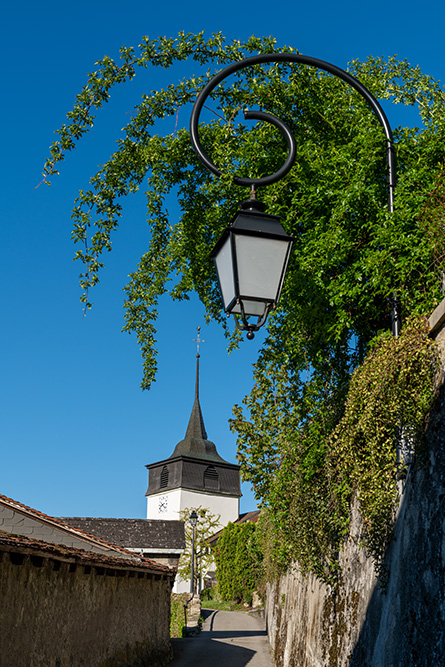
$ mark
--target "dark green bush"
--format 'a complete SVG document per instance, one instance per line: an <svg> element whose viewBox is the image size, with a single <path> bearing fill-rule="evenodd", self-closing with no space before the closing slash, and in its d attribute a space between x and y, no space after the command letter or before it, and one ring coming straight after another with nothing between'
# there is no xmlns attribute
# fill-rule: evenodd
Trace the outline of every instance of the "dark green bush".
<svg viewBox="0 0 445 667"><path fill-rule="evenodd" d="M214 600L217 593L217 588L218 587L214 586L212 587L203 589L201 592L201 600L203 601Z"/></svg>
<svg viewBox="0 0 445 667"><path fill-rule="evenodd" d="M215 558L217 566L218 591L222 600L233 600L239 603L244 602L250 605L252 601L252 593L260 588L263 578L263 572L262 563L263 557L256 540L256 525L252 523L240 524L229 523L224 529L218 541L215 553Z"/></svg>
<svg viewBox="0 0 445 667"><path fill-rule="evenodd" d="M171 598L171 609L170 632L170 637L175 638L180 638L184 635L185 621L184 606L190 594L186 593L178 594L172 593Z"/></svg>

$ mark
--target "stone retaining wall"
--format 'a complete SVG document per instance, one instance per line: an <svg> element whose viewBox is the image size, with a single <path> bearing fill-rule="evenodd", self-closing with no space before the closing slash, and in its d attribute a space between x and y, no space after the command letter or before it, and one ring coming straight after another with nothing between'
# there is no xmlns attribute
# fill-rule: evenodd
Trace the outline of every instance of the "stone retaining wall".
<svg viewBox="0 0 445 667"><path fill-rule="evenodd" d="M266 610L269 639L277 667L445 667L445 391L443 385L427 430L430 457L423 467L417 465L411 473L401 497L394 538L388 553L389 580L384 594L378 583L372 562L360 546L361 521L358 512L353 508L351 535L340 556L342 578L336 591L312 577L303 577L295 570L268 587ZM437 308L429 322L445 361L445 302Z"/></svg>

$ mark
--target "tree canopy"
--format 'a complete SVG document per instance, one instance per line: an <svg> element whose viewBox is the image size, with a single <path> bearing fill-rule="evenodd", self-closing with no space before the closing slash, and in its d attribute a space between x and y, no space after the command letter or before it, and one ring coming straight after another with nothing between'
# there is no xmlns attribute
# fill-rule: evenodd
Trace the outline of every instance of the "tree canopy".
<svg viewBox="0 0 445 667"><path fill-rule="evenodd" d="M84 265L81 281L85 305L90 306L90 288L97 283L104 251L112 248L112 235L121 218L122 198L142 187L146 190L151 243L132 275L126 291L126 329L136 333L144 359L144 388L148 388L156 372L155 325L159 295L168 292L176 299L184 299L194 290L206 307L207 316L225 324L214 270L208 254L247 191L232 184L231 174L264 176L281 165L286 149L278 132L269 125L237 123L236 113L243 107L257 106L285 120L297 139L297 158L294 168L284 179L258 193L270 212L281 216L287 232L297 238L280 306L269 320L269 336L264 346L291 356L297 367L308 363L315 368L331 359L353 360L352 335L362 349L378 329L388 327L388 298L394 283L405 311L429 311L441 292L436 270L443 257L442 237L432 214L443 198L443 173L444 95L440 85L404 61L369 57L364 63L352 62L348 70L381 99L419 107L422 128L396 128L395 137L398 179L396 212L390 221L386 212L385 145L380 127L361 97L337 78L308 66L283 64L258 66L239 72L212 93L212 107L199 132L214 162L226 170L223 179L214 178L197 160L192 149L187 128L179 127L163 137L156 133L156 120L177 115L178 109L192 103L205 82L222 66L251 54L294 50L288 47L278 48L272 38L226 43L222 35L180 35L175 39L143 40L137 49L122 47L119 62L105 56L90 76L51 149L43 174L47 182L57 172L58 164L95 122L93 111L109 101L113 87L135 77L138 68L157 67L168 69L177 61L190 59L198 72L161 90L145 94L109 161L91 178L90 187L80 191L73 210L73 241L81 247L75 255ZM175 195L183 213L177 222L168 217L168 195Z"/></svg>
<svg viewBox="0 0 445 667"><path fill-rule="evenodd" d="M283 227L296 239L280 303L268 320L268 333L255 368L255 384L244 408L236 407L232 425L239 435L239 455L244 476L252 481L258 498L266 505L271 502L271 481L283 463L293 432L305 433L305 469L298 471L307 482L326 464L326 440L341 420L353 371L364 359L370 343L379 331L390 329L390 296L394 289L402 305L402 316L429 313L440 301L445 248L444 222L445 184L444 157L445 135L445 95L439 83L402 59L374 57L349 63L348 71L385 103L418 107L419 127L394 128L397 180L394 215L388 216L384 134L362 97L338 78L310 66L282 63L245 68L220 84L211 95L200 128L201 142L225 175L217 179L198 161L191 146L188 129L175 122L174 132L158 135L156 121L169 117L177 120L178 108L190 108L204 84L224 65L255 53L297 52L289 47L278 47L273 38L251 38L245 42L226 42L221 34L179 34L178 38L143 39L138 48L122 47L118 62L106 56L96 64L56 140L43 172L48 183L63 159L95 122L93 112L109 101L113 87L132 79L140 68L159 67L166 70L179 61L190 60L190 76L143 96L108 162L91 178L89 188L80 191L73 210L73 240L80 248L75 255L84 266L80 279L85 307L91 307L90 296L122 214L122 198L144 187L146 194L151 240L125 290L126 330L136 334L144 362L143 387L148 389L156 374L156 323L159 296L168 292L173 299L185 299L195 291L205 307L207 318L219 321L230 338L229 346L237 344L239 334L230 331L223 314L210 251L247 193L232 181L233 175L260 177L274 172L283 164L286 148L279 132L268 124L240 122L238 112L246 107L267 111L287 122L297 141L295 167L281 180L257 193L269 212L281 216ZM169 217L168 204L171 195L178 201L182 213L178 220ZM327 476L313 494L326 497ZM329 502L322 511L329 516Z"/></svg>

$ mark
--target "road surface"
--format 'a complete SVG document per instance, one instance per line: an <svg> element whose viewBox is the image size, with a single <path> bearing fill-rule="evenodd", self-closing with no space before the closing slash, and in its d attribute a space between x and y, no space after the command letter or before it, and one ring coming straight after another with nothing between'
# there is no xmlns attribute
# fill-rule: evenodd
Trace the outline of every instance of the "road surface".
<svg viewBox="0 0 445 667"><path fill-rule="evenodd" d="M172 640L174 658L168 667L246 667L273 667L273 663L270 655L264 621L245 612L234 612L207 610L203 608L202 613L204 620L201 633L194 637Z"/></svg>

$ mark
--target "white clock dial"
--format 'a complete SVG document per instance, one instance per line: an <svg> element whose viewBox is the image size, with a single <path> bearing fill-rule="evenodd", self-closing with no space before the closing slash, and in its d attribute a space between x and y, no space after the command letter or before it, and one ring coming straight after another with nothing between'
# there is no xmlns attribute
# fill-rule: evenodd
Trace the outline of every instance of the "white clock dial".
<svg viewBox="0 0 445 667"><path fill-rule="evenodd" d="M158 509L159 513L162 513L167 512L168 502L168 497L166 496L161 496L159 499Z"/></svg>

